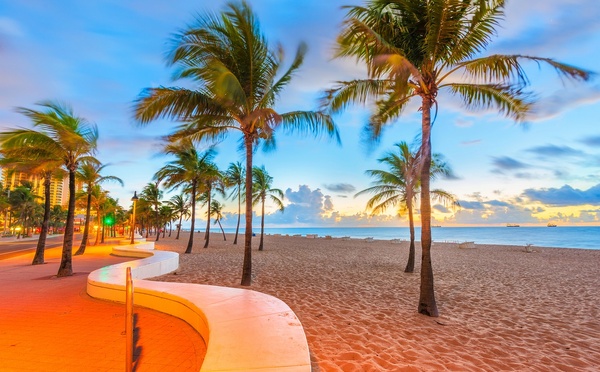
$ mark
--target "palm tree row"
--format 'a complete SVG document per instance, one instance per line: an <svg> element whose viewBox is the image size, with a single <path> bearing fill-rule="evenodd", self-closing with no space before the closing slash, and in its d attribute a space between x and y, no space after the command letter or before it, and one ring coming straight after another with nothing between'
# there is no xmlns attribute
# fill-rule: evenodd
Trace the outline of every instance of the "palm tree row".
<svg viewBox="0 0 600 372"><path fill-rule="evenodd" d="M191 223L190 232L195 231L196 209L196 204L200 203L207 207L207 223L204 237L205 241L204 248L208 247L210 240L210 217L215 216L215 224L219 224L225 240L226 238L221 224L223 204L214 199L216 194L225 197L227 188L233 189L228 197L237 199L238 205L238 212L235 239L233 244L237 244L237 239L241 216L241 201L246 199L241 187L242 181L246 172L239 162L231 164L225 172L220 171L214 161L216 151L214 147L210 147L203 152L199 151L194 143L189 138L185 138L165 144L163 152L176 158L158 170L154 176L155 184L148 184L142 193L140 197L151 200L157 211L160 201L156 198L158 191L158 185L162 184L169 192L179 188L183 194L174 196L170 202L166 204L169 208L173 207L176 211L172 216L179 219L177 238L178 240L182 217L188 216L187 210L189 194L189 202ZM253 177L251 199L252 206L262 202L261 238L258 250L263 250L265 203L267 197L276 204L279 210L283 210L283 194L281 190L275 189L271 186L273 180L264 167L254 167L251 173ZM190 233L185 253L191 253L194 241L194 234ZM154 190L148 197L148 189Z"/></svg>
<svg viewBox="0 0 600 372"><path fill-rule="evenodd" d="M69 195L61 260L57 276L60 277L72 275L72 252L75 210L77 197L75 184L77 179L86 184L87 189L86 222L82 244L77 253L83 254L87 243L90 215L89 209L92 202L92 196L97 184L107 180L116 180L122 183L120 179L111 176L103 177L99 174L103 167L94 156L98 137L97 127L83 118L75 116L71 108L63 104L48 101L40 103L42 110L35 110L27 108L18 108L17 111L28 117L32 121L33 128L17 128L0 133L0 163L11 171L26 172L42 178L44 182L44 214L33 264L44 264L44 255L45 243L52 210L50 203L50 186L52 177L62 179L67 173L69 180ZM105 197L104 210L116 207L117 202ZM22 200L22 207L28 205L29 200ZM97 199L103 194L97 189ZM100 204L95 210L101 211Z"/></svg>
<svg viewBox="0 0 600 372"><path fill-rule="evenodd" d="M275 145L275 132L279 127L290 133L311 134L318 136L321 132L339 139L337 130L330 116L322 112L307 111L277 112L274 108L277 99L302 64L307 49L304 43L300 44L290 65L285 71L280 72L283 61L283 50L271 48L261 31L259 23L247 3L229 3L220 15L202 14L186 29L174 36L173 48L167 60L170 64L177 67L175 75L177 79L187 78L194 82L196 89L177 87L148 88L141 95L135 104L135 117L141 125L146 125L158 118L171 118L181 123L169 136L170 140L188 139L198 142L216 143L232 132L240 134L245 154L245 170L253 170L253 155L257 147L262 145L272 149ZM252 283L252 198L246 197L245 209L244 257L241 284L246 286ZM252 172L245 173L245 195L252 195Z"/></svg>
<svg viewBox="0 0 600 372"><path fill-rule="evenodd" d="M517 55L482 55L503 16L505 0L370 0L363 6L350 6L339 37L337 57L352 57L367 67L368 78L338 83L324 94L321 111L294 111L283 113L274 110L277 100L303 63L307 45L300 44L288 68L282 71L283 49L271 47L262 33L257 19L245 1L228 3L221 14L201 14L185 29L174 36L167 63L175 67L175 79L189 79L195 88L163 87L145 89L135 102L134 117L142 127L159 118L173 119L179 123L169 135L165 153L176 158L155 174L156 190L161 182L169 190L179 189L189 197L192 232L194 228L196 202L203 201L207 204L206 247L209 240L210 218L215 213L219 224L221 219L220 205L213 203L213 193L229 185L238 203L238 232L242 198L245 202L244 256L241 285L250 285L252 281L252 208L258 202L262 203L261 248L264 223L264 202L268 196L281 208L282 191L270 188L272 179L252 163L256 148L275 148L275 132L281 128L288 133L326 135L339 141L338 131L331 117L353 103L373 103L375 108L365 128L371 142L380 141L386 127L398 120L412 98L420 100L421 142L417 151L411 151L398 144L400 154L390 153L380 160L394 171L391 175L375 170L368 171L377 184L364 192L377 193L368 203L373 212L391 206L398 198L407 208L411 220L413 200L420 200L422 253L420 294L418 312L437 317L431 256L431 195L437 195L429 184L439 170L431 147L432 110L438 111L437 95L446 92L460 97L468 109L495 109L501 114L521 123L532 109L534 96L526 90L529 83L522 63L528 61L548 65L562 77L575 80L589 80L589 72L546 58ZM40 174L50 178L49 170L59 168L69 173L69 207L59 276L70 275L76 169L84 162L92 162L97 140L97 128L60 105L45 102L46 112L20 109L40 130L16 130L0 135L0 142L9 159L21 147L26 159L38 161ZM224 178L213 163L214 150L199 151L196 146L217 144L231 133L238 133L245 156L245 173L239 162L231 166ZM180 226L184 213L180 207L173 213L160 213L160 196L149 185L139 205L143 223L154 224L157 234L166 223L161 216L179 216ZM190 234L186 252L191 253L194 234ZM452 195L439 190L438 196L452 201ZM403 162L411 164L409 173L401 173ZM414 232L411 253L414 262Z"/></svg>

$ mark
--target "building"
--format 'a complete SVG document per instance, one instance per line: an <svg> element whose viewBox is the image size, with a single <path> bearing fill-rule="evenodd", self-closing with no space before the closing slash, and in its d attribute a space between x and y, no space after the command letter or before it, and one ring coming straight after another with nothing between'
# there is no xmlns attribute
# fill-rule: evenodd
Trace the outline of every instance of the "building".
<svg viewBox="0 0 600 372"><path fill-rule="evenodd" d="M40 197L44 197L44 189L43 178L23 172L13 172L10 175L8 169L2 169L2 183L5 188L12 190L22 184L21 181L30 181L33 185L33 192ZM63 179L61 180L52 179L50 187L50 201L51 205L60 205L67 208L68 200L68 176Z"/></svg>

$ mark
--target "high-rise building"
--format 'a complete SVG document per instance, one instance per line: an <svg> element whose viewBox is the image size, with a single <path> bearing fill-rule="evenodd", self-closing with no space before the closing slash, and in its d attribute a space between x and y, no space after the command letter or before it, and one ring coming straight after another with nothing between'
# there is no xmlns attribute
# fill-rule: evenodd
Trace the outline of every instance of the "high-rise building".
<svg viewBox="0 0 600 372"><path fill-rule="evenodd" d="M33 193L43 198L44 196L44 189L43 178L23 172L10 172L6 169L2 169L2 185L10 190L21 185L21 181L28 181L32 183L33 187ZM50 187L50 201L51 205L60 205L66 208L68 201L68 176L63 179L52 179Z"/></svg>

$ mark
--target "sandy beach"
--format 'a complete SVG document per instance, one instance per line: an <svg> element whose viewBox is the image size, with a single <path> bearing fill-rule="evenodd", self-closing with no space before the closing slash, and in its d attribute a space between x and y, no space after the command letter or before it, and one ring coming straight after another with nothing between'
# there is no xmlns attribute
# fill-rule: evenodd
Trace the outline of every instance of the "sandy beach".
<svg viewBox="0 0 600 372"><path fill-rule="evenodd" d="M417 246L416 273L403 273L408 253L408 242L374 241L277 236L265 236L265 252L253 251L253 285L249 288L280 298L290 306L303 324L307 336L314 371L597 371L600 364L600 250L567 249L532 247L535 252L527 253L524 246L476 245L474 249L463 249L452 243L435 243L432 249L436 294L440 317L431 318L416 313L419 285L420 250ZM180 255L180 269L157 280L239 287L243 257L243 237L237 245L232 245L233 235L227 235L226 243L220 234L212 233L209 249L202 249L204 233L196 233L193 253ZM183 253L189 236L183 232L178 241L173 237L160 238L156 248ZM253 241L254 247L258 245L257 236Z"/></svg>

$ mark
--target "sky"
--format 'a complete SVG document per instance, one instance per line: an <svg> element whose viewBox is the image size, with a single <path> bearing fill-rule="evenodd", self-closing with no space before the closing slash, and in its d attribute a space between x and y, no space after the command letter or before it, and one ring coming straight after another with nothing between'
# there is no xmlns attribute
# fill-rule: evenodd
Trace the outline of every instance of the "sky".
<svg viewBox="0 0 600 372"><path fill-rule="evenodd" d="M133 121L132 105L144 88L162 86L188 86L191 82L171 80L173 70L165 61L171 36L192 22L195 15L222 10L226 1L156 0L114 0L92 1L64 0L0 0L0 130L29 125L27 118L15 112L15 107L36 108L35 103L49 99L68 103L77 115L96 123L100 134L97 157L106 166L104 174L120 177L126 186L106 183L102 186L127 209L134 191L140 192L169 158L160 155L160 137L171 132L177 123L162 119L141 127ZM550 220L560 225L600 225L600 77L586 83L563 82L552 70L532 64L525 65L538 101L534 112L524 124L517 124L493 111L468 111L446 91L438 96L439 109L432 133L433 152L442 154L453 170L453 178L436 180L433 186L454 194L461 204L458 209L434 203L434 224L445 226L503 226L508 223L545 226ZM253 164L263 165L274 179L273 186L284 191L284 213L267 204L267 227L339 226L406 226L406 218L393 209L375 217L364 209L369 196L354 196L372 184L365 170L382 168L377 160L400 141L413 142L420 132L420 114L416 100L385 132L382 140L375 148L361 141L361 131L369 116L371 107L353 106L334 118L341 136L341 146L332 140L276 134L277 150L266 153L258 151ZM358 5L364 2L348 0L249 0L264 33L273 47L280 42L287 54L283 65L288 66L300 42L307 42L309 50L305 62L274 108L281 112L317 109L319 96L336 82L365 77L365 68L351 59L333 59L336 39L346 12L343 5ZM518 54L550 58L600 73L600 8L595 0L508 0L504 19L485 54ZM244 161L237 148L239 135L233 134L217 147L216 163L224 170L231 162ZM225 199L225 226L235 226L237 202ZM166 200L176 192L166 193Z"/></svg>

